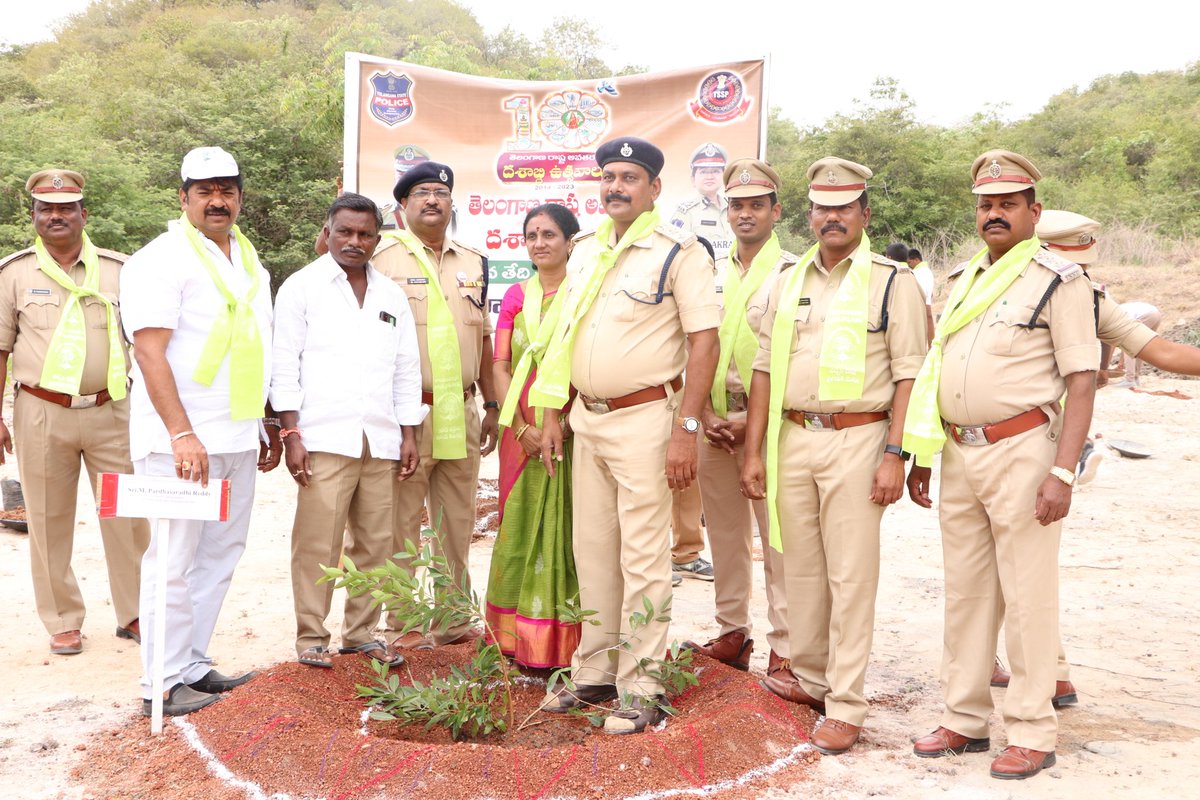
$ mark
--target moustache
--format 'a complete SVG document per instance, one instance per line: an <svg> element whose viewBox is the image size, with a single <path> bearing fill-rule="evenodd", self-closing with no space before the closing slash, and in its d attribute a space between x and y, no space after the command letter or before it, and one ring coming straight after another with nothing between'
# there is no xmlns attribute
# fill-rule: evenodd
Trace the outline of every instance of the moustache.
<svg viewBox="0 0 1200 800"><path fill-rule="evenodd" d="M229 216L231 212L224 208L210 208L205 211L205 216Z"/></svg>
<svg viewBox="0 0 1200 800"><path fill-rule="evenodd" d="M615 192L607 195L606 198L606 202L619 201L630 203L632 199L627 195Z"/></svg>
<svg viewBox="0 0 1200 800"><path fill-rule="evenodd" d="M994 219L987 222L984 226L985 231L995 226L997 226L1011 230L1011 225L1002 219Z"/></svg>
<svg viewBox="0 0 1200 800"><path fill-rule="evenodd" d="M365 254L365 250L356 247L348 246L340 249L340 253L344 255L361 256Z"/></svg>
<svg viewBox="0 0 1200 800"><path fill-rule="evenodd" d="M838 223L829 223L822 227L820 232L823 234L836 230L842 233L848 233L847 228Z"/></svg>

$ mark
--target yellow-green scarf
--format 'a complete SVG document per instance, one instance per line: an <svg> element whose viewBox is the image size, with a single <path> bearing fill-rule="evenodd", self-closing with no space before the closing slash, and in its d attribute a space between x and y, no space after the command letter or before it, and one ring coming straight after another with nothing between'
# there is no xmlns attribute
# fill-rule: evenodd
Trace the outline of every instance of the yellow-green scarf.
<svg viewBox="0 0 1200 800"><path fill-rule="evenodd" d="M48 277L70 293L50 342L39 383L42 388L70 395L79 395L86 356L86 324L80 298L86 296L96 297L104 304L107 316L109 353L108 360L107 388L112 399L119 400L126 396L127 378L124 346L112 302L99 291L100 273L97 251L87 234L83 231L81 257L85 270L83 286L77 286L70 277L49 254L40 236L36 238L34 248L39 269Z"/></svg>
<svg viewBox="0 0 1200 800"><path fill-rule="evenodd" d="M526 284L522 308L523 321L528 345L513 369L513 377L500 414L500 425L511 426L525 384L535 364L542 360L542 356L555 330L562 310L563 298L567 293L565 283L560 286L543 318L541 314L544 292L540 282L539 275L535 273ZM538 427L542 427L545 409L538 407L535 411L535 422Z"/></svg>
<svg viewBox="0 0 1200 800"><path fill-rule="evenodd" d="M731 360L735 365L744 387L748 390L751 384L753 360L759 345L757 333L751 329L747 320L747 307L750 299L758 290L777 262L782 252L777 236L774 231L753 259L744 279L740 276L736 261L738 246L736 238L730 249L723 294L725 315L718 330L720 352L711 394L712 404L717 415L723 418L727 416L727 400L726 387L728 370Z"/></svg>
<svg viewBox="0 0 1200 800"><path fill-rule="evenodd" d="M400 229L386 234L398 240L414 256L428 281L427 302L427 347L430 361L433 402L432 417L432 456L440 461L466 458L466 427L461 358L457 331L451 311L442 292L440 277L427 256L425 247L411 231Z"/></svg>
<svg viewBox="0 0 1200 800"><path fill-rule="evenodd" d="M861 397L865 379L866 340L868 292L871 263L870 240L864 231L859 245L852 257L851 264L827 310L818 369L818 395L821 400L853 400ZM820 245L814 245L795 266L785 273L771 336L771 386L766 444L767 501L770 523L770 545L782 553L778 511L779 460L779 439L782 427L783 401L786 388L796 313L808 270L817 256Z"/></svg>
<svg viewBox="0 0 1200 800"><path fill-rule="evenodd" d="M228 353L230 363L231 419L261 419L264 411L263 393L264 385L264 347L252 303L260 287L259 261L254 247L235 224L231 231L240 251L242 266L250 278L250 286L242 298L235 297L222 278L211 254L201 241L201 235L184 213L178 222L201 264L226 302L225 313L216 319L203 347L199 361L192 376L193 381L211 387Z"/></svg>
<svg viewBox="0 0 1200 800"><path fill-rule="evenodd" d="M939 410L938 397L944 340L980 315L1008 289L1040 247L1039 239L1033 237L1014 246L997 261L984 271L976 286L976 279L980 274L980 266L989 253L986 247L972 258L955 284L947 302L947 311L937 323L929 351L915 380L909 402L904 426L903 449L913 454L919 466L931 466L932 456L941 450L946 438Z"/></svg>
<svg viewBox="0 0 1200 800"><path fill-rule="evenodd" d="M639 216L630 226L615 247L609 244L614 228L612 217L605 217L598 226L595 235L596 246L592 263L585 266L582 275L582 286L578 291L574 290L558 320L539 368L538 376L529 391L529 403L535 407L561 409L569 399L570 375L573 343L578 323L587 313L599 292L603 279L624 250L653 231L659 222L659 213L656 207Z"/></svg>

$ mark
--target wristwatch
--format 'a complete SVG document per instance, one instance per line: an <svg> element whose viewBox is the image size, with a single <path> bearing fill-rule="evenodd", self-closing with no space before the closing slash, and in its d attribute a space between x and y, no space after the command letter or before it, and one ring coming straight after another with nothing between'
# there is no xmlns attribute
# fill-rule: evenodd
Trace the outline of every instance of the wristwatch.
<svg viewBox="0 0 1200 800"><path fill-rule="evenodd" d="M684 417L680 419L679 423L683 430L690 434L696 433L700 430L701 424L697 418L693 417Z"/></svg>
<svg viewBox="0 0 1200 800"><path fill-rule="evenodd" d="M893 454L899 457L904 461L908 460L911 454L903 450L900 446L890 444L886 444L883 452Z"/></svg>
<svg viewBox="0 0 1200 800"><path fill-rule="evenodd" d="M1065 468L1057 466L1050 467L1049 473L1061 481L1068 486L1073 486L1076 476L1074 472Z"/></svg>
<svg viewBox="0 0 1200 800"><path fill-rule="evenodd" d="M489 401L484 401L483 406L484 410L498 409L499 407L498 401L493 400Z"/></svg>

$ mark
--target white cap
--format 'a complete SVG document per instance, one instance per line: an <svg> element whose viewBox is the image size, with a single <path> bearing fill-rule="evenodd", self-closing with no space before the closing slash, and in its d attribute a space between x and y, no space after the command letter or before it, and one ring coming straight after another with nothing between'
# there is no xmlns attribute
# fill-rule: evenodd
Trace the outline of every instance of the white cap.
<svg viewBox="0 0 1200 800"><path fill-rule="evenodd" d="M200 147L192 150L184 157L180 172L182 181L195 180L202 180L223 177L235 177L239 175L240 171L236 162L232 156L220 147Z"/></svg>

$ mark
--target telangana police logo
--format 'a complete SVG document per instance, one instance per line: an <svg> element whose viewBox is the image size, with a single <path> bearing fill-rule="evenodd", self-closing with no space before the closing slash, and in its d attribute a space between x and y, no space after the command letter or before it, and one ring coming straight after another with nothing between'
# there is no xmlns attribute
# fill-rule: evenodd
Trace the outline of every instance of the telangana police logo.
<svg viewBox="0 0 1200 800"><path fill-rule="evenodd" d="M448 181L449 177L446 171L444 169L439 172L438 178L439 176L440 181L444 182Z"/></svg>
<svg viewBox="0 0 1200 800"><path fill-rule="evenodd" d="M415 108L410 93L414 82L404 74L397 75L390 71L385 74L376 73L370 79L372 90L369 105L372 116L387 125L392 126L405 122L412 117Z"/></svg>
<svg viewBox="0 0 1200 800"><path fill-rule="evenodd" d="M836 185L838 182L838 177L834 170L830 169L827 175L827 183L831 185Z"/></svg>
<svg viewBox="0 0 1200 800"><path fill-rule="evenodd" d="M64 185L64 181L60 175L55 174L52 178L51 183L53 188L57 189L61 189Z"/></svg>
<svg viewBox="0 0 1200 800"><path fill-rule="evenodd" d="M724 70L711 73L702 80L699 86L696 100L688 103L693 116L715 123L725 123L744 115L751 104L751 99L745 96L744 82L738 74L731 71Z"/></svg>
<svg viewBox="0 0 1200 800"><path fill-rule="evenodd" d="M708 143L704 148L703 153L706 157L712 158L718 154L718 151L716 145L712 143Z"/></svg>
<svg viewBox="0 0 1200 800"><path fill-rule="evenodd" d="M619 152L624 157L629 157L633 154L633 150L628 143L623 143L623 144Z"/></svg>
<svg viewBox="0 0 1200 800"><path fill-rule="evenodd" d="M1092 235L1088 233L1084 233L1079 236L1079 244L1083 246L1088 246L1094 241Z"/></svg>
<svg viewBox="0 0 1200 800"><path fill-rule="evenodd" d="M993 179L997 179L1001 177L1002 173L1002 168L996 159L993 159L988 168L988 175Z"/></svg>
<svg viewBox="0 0 1200 800"><path fill-rule="evenodd" d="M750 183L752 178L751 174L748 169L743 169L739 176L739 180L742 185L746 185Z"/></svg>

